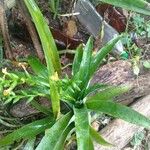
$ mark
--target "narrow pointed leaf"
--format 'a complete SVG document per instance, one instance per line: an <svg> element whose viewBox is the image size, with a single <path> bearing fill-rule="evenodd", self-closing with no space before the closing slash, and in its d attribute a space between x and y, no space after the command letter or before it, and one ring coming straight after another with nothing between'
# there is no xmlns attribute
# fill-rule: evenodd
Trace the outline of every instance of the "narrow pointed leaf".
<svg viewBox="0 0 150 150"><path fill-rule="evenodd" d="M28 141L23 149L24 150L34 150L34 145L36 138L32 138L28 140Z"/></svg>
<svg viewBox="0 0 150 150"><path fill-rule="evenodd" d="M81 90L77 84L78 83L74 83L73 81L72 85L75 90L80 91L81 91Z"/></svg>
<svg viewBox="0 0 150 150"><path fill-rule="evenodd" d="M53 0L49 0L49 2L50 8L53 13L55 13L56 9L55 5L55 1Z"/></svg>
<svg viewBox="0 0 150 150"><path fill-rule="evenodd" d="M94 147L93 140L94 139L90 138L89 146L89 150L94 150Z"/></svg>
<svg viewBox="0 0 150 150"><path fill-rule="evenodd" d="M95 111L99 111L105 113L114 117L119 118L131 123L142 126L146 128L150 128L150 120L141 114L134 110L128 107L111 101L107 101L103 100L94 99L90 101L89 102L88 100L86 104L88 109Z"/></svg>
<svg viewBox="0 0 150 150"><path fill-rule="evenodd" d="M117 42L121 39L122 35L121 35L117 37L116 37L107 43L104 47L100 49L92 60L91 68L91 72L90 70L91 73L91 77L99 67L102 62L102 61L105 57L113 48Z"/></svg>
<svg viewBox="0 0 150 150"><path fill-rule="evenodd" d="M60 112L60 99L59 88L60 88L56 81L54 81L50 79L50 93L52 105L53 115L54 113L55 118L57 118Z"/></svg>
<svg viewBox="0 0 150 150"><path fill-rule="evenodd" d="M69 124L59 138L54 148L52 149L57 150L64 150L64 147L65 141L67 137L67 136L72 129L74 128L74 124L72 122L70 125Z"/></svg>
<svg viewBox="0 0 150 150"><path fill-rule="evenodd" d="M42 139L38 146L37 146L36 150L53 150L53 149L56 145L58 140L68 124L72 116L72 113L71 112L61 117L51 128L46 130L45 135Z"/></svg>
<svg viewBox="0 0 150 150"><path fill-rule="evenodd" d="M100 0L103 2L111 4L116 6L119 7L125 8L125 9L133 11L147 15L150 15L150 5L147 1L146 3L146 0L118 0L120 1L116 0Z"/></svg>
<svg viewBox="0 0 150 150"><path fill-rule="evenodd" d="M93 85L88 87L85 91L85 92L84 96L88 96L87 95L94 92L98 90L103 90L111 86L105 84L101 84L97 83L99 84L95 84Z"/></svg>
<svg viewBox="0 0 150 150"><path fill-rule="evenodd" d="M106 141L100 134L101 133L97 133L91 126L90 129L90 134L93 140L97 142L99 144L105 146L113 146L113 145Z"/></svg>
<svg viewBox="0 0 150 150"><path fill-rule="evenodd" d="M49 75L53 75L55 71L60 75L61 73L61 67L60 63L59 56L55 42L50 30L40 10L34 0L24 0L25 3L32 17L33 21L35 25L41 41L45 56L48 70Z"/></svg>
<svg viewBox="0 0 150 150"><path fill-rule="evenodd" d="M77 144L78 150L90 150L90 136L89 123L88 112L86 108L87 107L83 107L81 108L74 108L75 122L76 136L77 140Z"/></svg>
<svg viewBox="0 0 150 150"><path fill-rule="evenodd" d="M86 100L89 101L94 99L103 100L111 100L115 97L120 95L128 91L129 91L129 87L127 86L117 86L119 87L111 86L113 87L109 87L94 95L95 96L88 97L90 98Z"/></svg>
<svg viewBox="0 0 150 150"><path fill-rule="evenodd" d="M40 133L46 131L44 130L50 127L54 124L54 119L52 118L46 118L44 119L43 119L33 122L22 127L18 129L4 137L0 139L0 146L4 146L10 144L11 144L16 141L18 140L25 139L30 139L28 138L34 137Z"/></svg>
<svg viewBox="0 0 150 150"><path fill-rule="evenodd" d="M90 74L90 69L91 61L93 46L93 39L94 38L90 37L85 47L84 48L83 55L79 70L78 75L79 78L78 78L81 82L82 80L81 87L82 87L86 85L88 83Z"/></svg>
<svg viewBox="0 0 150 150"><path fill-rule="evenodd" d="M46 87L44 89L44 86L35 85L37 86L33 86L19 90L16 90L16 93L22 93L22 94L27 96L30 95L40 96L41 95L44 97L49 97L49 93L50 94L48 90L50 89Z"/></svg>
<svg viewBox="0 0 150 150"><path fill-rule="evenodd" d="M79 45L77 49L76 50L76 51L73 63L72 68L72 74L75 75L79 70L82 59L83 53L83 45Z"/></svg>
<svg viewBox="0 0 150 150"><path fill-rule="evenodd" d="M47 69L45 65L41 63L39 59L35 57L30 57L32 56L28 57L28 59L27 59L29 64L32 68L32 69L36 75L40 76L47 79L48 78L48 74Z"/></svg>
<svg viewBox="0 0 150 150"><path fill-rule="evenodd" d="M53 112L56 118L59 113L60 109L59 91L57 91L57 84L54 82L51 83L51 79L50 78L55 76L57 73L59 77L61 74L61 66L59 58L59 56L56 45L54 39L46 22L46 21L43 16L40 10L34 0L24 0L25 3L32 17L34 23L36 27L38 33L41 40L41 41L43 48L46 60L48 73L49 79L50 90L52 91L51 94L51 98L52 102ZM55 93L52 92L56 91L55 92Z"/></svg>
<svg viewBox="0 0 150 150"><path fill-rule="evenodd" d="M35 100L32 100L31 103L31 105L37 109L38 111L42 112L47 115L51 115L49 114L53 115L52 114L49 108L46 107L40 104Z"/></svg>

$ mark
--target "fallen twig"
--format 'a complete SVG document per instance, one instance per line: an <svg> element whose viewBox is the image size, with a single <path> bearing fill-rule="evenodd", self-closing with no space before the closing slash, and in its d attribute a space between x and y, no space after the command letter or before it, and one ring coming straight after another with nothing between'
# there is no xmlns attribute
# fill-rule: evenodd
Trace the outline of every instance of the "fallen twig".
<svg viewBox="0 0 150 150"><path fill-rule="evenodd" d="M32 21L31 22L31 18L26 7L25 6L24 2L21 0L16 0L18 6L21 12L21 14L23 17L25 21L26 25L31 37L33 44L39 58L42 60L44 59L44 57L41 46L40 41L39 43L39 38L36 31Z"/></svg>
<svg viewBox="0 0 150 150"><path fill-rule="evenodd" d="M5 51L4 52L7 58L12 59L13 59L13 55L10 43L10 38L9 34L7 21L6 17L4 4L4 0L0 0L0 33L2 34L4 43L4 47Z"/></svg>

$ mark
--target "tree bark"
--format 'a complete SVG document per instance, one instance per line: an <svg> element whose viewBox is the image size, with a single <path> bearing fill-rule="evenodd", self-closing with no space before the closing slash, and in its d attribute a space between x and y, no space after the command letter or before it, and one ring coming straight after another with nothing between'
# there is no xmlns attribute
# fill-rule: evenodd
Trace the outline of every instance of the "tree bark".
<svg viewBox="0 0 150 150"><path fill-rule="evenodd" d="M44 59L44 56L41 45L39 41L39 37L37 33L34 25L32 21L31 20L30 14L29 14L27 9L23 0L16 0L18 6L20 10L21 14L22 15L24 19L28 30L33 43L35 49L37 54L41 61L42 60Z"/></svg>
<svg viewBox="0 0 150 150"><path fill-rule="evenodd" d="M10 43L10 38L8 28L7 20L5 10L4 0L0 0L0 34L2 34L4 43L4 46L5 52L4 52L7 58L12 59L13 59L13 55Z"/></svg>
<svg viewBox="0 0 150 150"><path fill-rule="evenodd" d="M106 140L115 145L114 147L106 147L96 144L95 145L95 150L120 150L124 148L129 142L132 138L135 133L139 131L143 130L143 127L140 127L126 122L120 119L115 119L115 120L100 131L101 134ZM139 100L130 107L137 111L141 113L147 117L150 117L150 95L147 96Z"/></svg>
<svg viewBox="0 0 150 150"><path fill-rule="evenodd" d="M148 117L150 117L150 102L149 104L150 98L150 70L146 70L141 65L140 69L140 73L138 77L133 74L132 63L128 61L124 61L120 60L122 61L117 61L110 64L105 65L97 71L92 81L92 84L97 83L104 83L112 85L121 85L126 84L131 86L131 90L128 92L118 97L117 96L117 101L123 104L127 105L131 103L138 98L146 96L145 98L141 99L134 103L131 107L137 111ZM107 148L97 144L95 144L95 150L121 150L124 146L128 144L128 143L136 132L141 130L144 128L131 124L119 119L115 119L115 120L103 129L100 131L102 136L108 141L113 144L115 144L115 147Z"/></svg>
<svg viewBox="0 0 150 150"><path fill-rule="evenodd" d="M140 72L139 76L134 75L133 72L132 65L130 61L126 61L120 60L109 64L107 64L100 68L96 73L92 81L91 80L91 84L98 83L103 83L117 86L120 85L128 85L132 88L128 92L116 98L118 102L120 102L124 104L128 104L132 102L133 100L138 98L144 96L148 95L150 92L150 70L143 68L142 64L140 68Z"/></svg>

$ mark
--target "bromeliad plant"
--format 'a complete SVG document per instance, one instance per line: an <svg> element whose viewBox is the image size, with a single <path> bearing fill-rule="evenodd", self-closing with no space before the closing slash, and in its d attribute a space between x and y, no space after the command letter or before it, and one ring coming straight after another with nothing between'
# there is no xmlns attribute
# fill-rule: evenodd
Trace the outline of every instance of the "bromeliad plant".
<svg viewBox="0 0 150 150"><path fill-rule="evenodd" d="M40 120L35 121L20 128L0 139L0 146L5 146L21 139L32 139L37 135L45 131L45 134L37 146L35 150L59 150L63 149L66 140L69 134L70 135L76 134L77 144L78 150L94 150L93 141L106 146L112 146L107 142L92 128L90 120L91 117L90 112L102 112L135 124L148 128L150 127L150 120L130 108L114 102L113 98L125 92L129 89L127 86L121 86L117 87L100 84L98 83L91 86L90 81L94 74L101 64L103 59L111 50L116 43L123 35L119 36L106 44L101 50L94 54L92 51L93 47L93 40L91 36L85 46L81 45L77 48L72 67L72 73L71 77L66 76L63 78L61 74L61 65L57 49L53 38L48 26L45 21L44 18L34 0L24 0L25 3L32 17L40 37L44 52L47 66L43 65L37 58L28 58L28 62L34 73L29 73L23 64L19 64L24 68L24 72L9 72L5 69L2 70L3 74L1 78L0 77L1 82L0 86L2 94L2 99L7 103L12 101L16 102L24 98L39 110L44 113L46 117ZM45 97L50 100L53 109L47 108L39 105L34 98L38 96ZM62 114L60 102L64 102L68 109Z"/></svg>

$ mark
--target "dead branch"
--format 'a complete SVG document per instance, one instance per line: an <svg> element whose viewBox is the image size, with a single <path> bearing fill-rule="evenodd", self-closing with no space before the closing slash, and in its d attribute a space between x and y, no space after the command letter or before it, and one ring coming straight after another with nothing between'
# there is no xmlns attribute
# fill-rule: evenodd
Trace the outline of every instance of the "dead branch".
<svg viewBox="0 0 150 150"><path fill-rule="evenodd" d="M4 47L5 51L4 52L7 58L12 59L13 59L13 55L10 43L10 38L8 28L7 20L5 10L4 0L0 0L0 33L2 34L4 43Z"/></svg>
<svg viewBox="0 0 150 150"><path fill-rule="evenodd" d="M18 6L21 12L21 16L22 15L24 19L28 30L30 35L35 49L39 58L42 60L44 59L44 56L42 50L41 45L39 41L39 38L35 29L35 27L32 21L31 22L31 18L26 7L25 6L24 2L21 0L16 0Z"/></svg>

